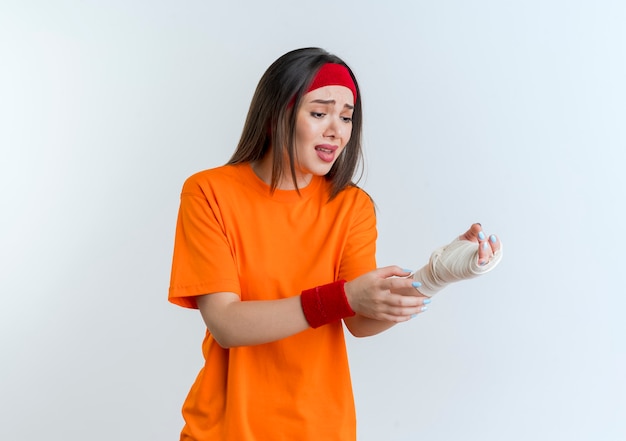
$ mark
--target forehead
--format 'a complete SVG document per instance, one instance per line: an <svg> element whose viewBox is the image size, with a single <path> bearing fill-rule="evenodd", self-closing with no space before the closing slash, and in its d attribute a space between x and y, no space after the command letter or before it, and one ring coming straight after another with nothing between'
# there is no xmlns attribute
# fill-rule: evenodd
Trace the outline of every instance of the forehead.
<svg viewBox="0 0 626 441"><path fill-rule="evenodd" d="M341 106L347 104L353 107L354 101L352 92L348 87L337 85L331 85L318 88L309 92L304 95L303 100L306 103L317 100L330 101L335 101L335 103Z"/></svg>

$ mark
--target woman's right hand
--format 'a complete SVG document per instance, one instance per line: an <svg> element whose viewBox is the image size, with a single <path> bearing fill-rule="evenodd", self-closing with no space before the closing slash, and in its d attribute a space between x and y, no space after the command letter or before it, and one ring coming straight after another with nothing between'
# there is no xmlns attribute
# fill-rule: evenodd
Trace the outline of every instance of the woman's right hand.
<svg viewBox="0 0 626 441"><path fill-rule="evenodd" d="M372 319L396 323L403 322L426 310L425 305L431 301L416 290L420 285L411 278L407 278L411 273L397 266L388 266L371 271L345 284L344 289L349 303L354 312Z"/></svg>

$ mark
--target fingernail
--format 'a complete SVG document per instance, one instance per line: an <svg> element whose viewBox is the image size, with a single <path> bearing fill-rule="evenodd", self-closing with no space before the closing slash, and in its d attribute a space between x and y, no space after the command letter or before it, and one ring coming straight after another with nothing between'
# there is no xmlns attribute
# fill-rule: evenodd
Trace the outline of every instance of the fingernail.
<svg viewBox="0 0 626 441"><path fill-rule="evenodd" d="M482 245L483 250L487 250L489 247L488 243L486 242L485 241Z"/></svg>
<svg viewBox="0 0 626 441"><path fill-rule="evenodd" d="M478 234L478 238L481 240L484 240L485 239L485 235L481 230Z"/></svg>
<svg viewBox="0 0 626 441"><path fill-rule="evenodd" d="M422 313L423 312L425 311L429 309L428 308L427 306L423 306L421 309Z"/></svg>
<svg viewBox="0 0 626 441"><path fill-rule="evenodd" d="M495 235L491 235L490 238L489 238L492 243L496 243L497 239Z"/></svg>
<svg viewBox="0 0 626 441"><path fill-rule="evenodd" d="M409 269L404 268L403 271L406 272L411 273L414 271Z"/></svg>
<svg viewBox="0 0 626 441"><path fill-rule="evenodd" d="M423 300L423 304L429 304L431 303L431 299L428 298Z"/></svg>
<svg viewBox="0 0 626 441"><path fill-rule="evenodd" d="M477 222L476 223L476 224L482 227L481 223Z"/></svg>
<svg viewBox="0 0 626 441"><path fill-rule="evenodd" d="M416 315L418 314L413 314L409 317L412 319L418 316Z"/></svg>
<svg viewBox="0 0 626 441"><path fill-rule="evenodd" d="M483 266L489 262L486 260L484 261L479 262L479 266Z"/></svg>
<svg viewBox="0 0 626 441"><path fill-rule="evenodd" d="M418 288L423 285L420 282L416 281L412 283L412 285L414 288Z"/></svg>

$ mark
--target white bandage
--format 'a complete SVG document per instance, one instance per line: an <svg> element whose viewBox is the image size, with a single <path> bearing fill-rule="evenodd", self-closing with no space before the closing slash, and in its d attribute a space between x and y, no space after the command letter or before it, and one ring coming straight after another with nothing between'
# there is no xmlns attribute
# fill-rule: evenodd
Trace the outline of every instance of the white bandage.
<svg viewBox="0 0 626 441"><path fill-rule="evenodd" d="M486 273L495 268L502 258L502 244L487 263L479 266L478 259L478 243L466 240L462 240L457 238L449 244L438 249L433 252L428 263L413 275L413 279L422 283L418 290L426 296L431 297L450 283L473 278Z"/></svg>

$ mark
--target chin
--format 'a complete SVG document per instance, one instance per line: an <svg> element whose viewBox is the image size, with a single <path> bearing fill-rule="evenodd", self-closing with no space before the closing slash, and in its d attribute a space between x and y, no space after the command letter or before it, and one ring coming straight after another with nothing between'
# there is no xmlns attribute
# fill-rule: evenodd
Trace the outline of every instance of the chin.
<svg viewBox="0 0 626 441"><path fill-rule="evenodd" d="M331 166L321 167L317 169L317 170L313 172L314 175L322 177L322 176L326 176L330 171L332 167L332 164Z"/></svg>
<svg viewBox="0 0 626 441"><path fill-rule="evenodd" d="M336 161L334 161L331 163L325 163L320 161L316 163L311 164L311 166L303 169L303 174L308 174L321 177L326 175L329 173Z"/></svg>

